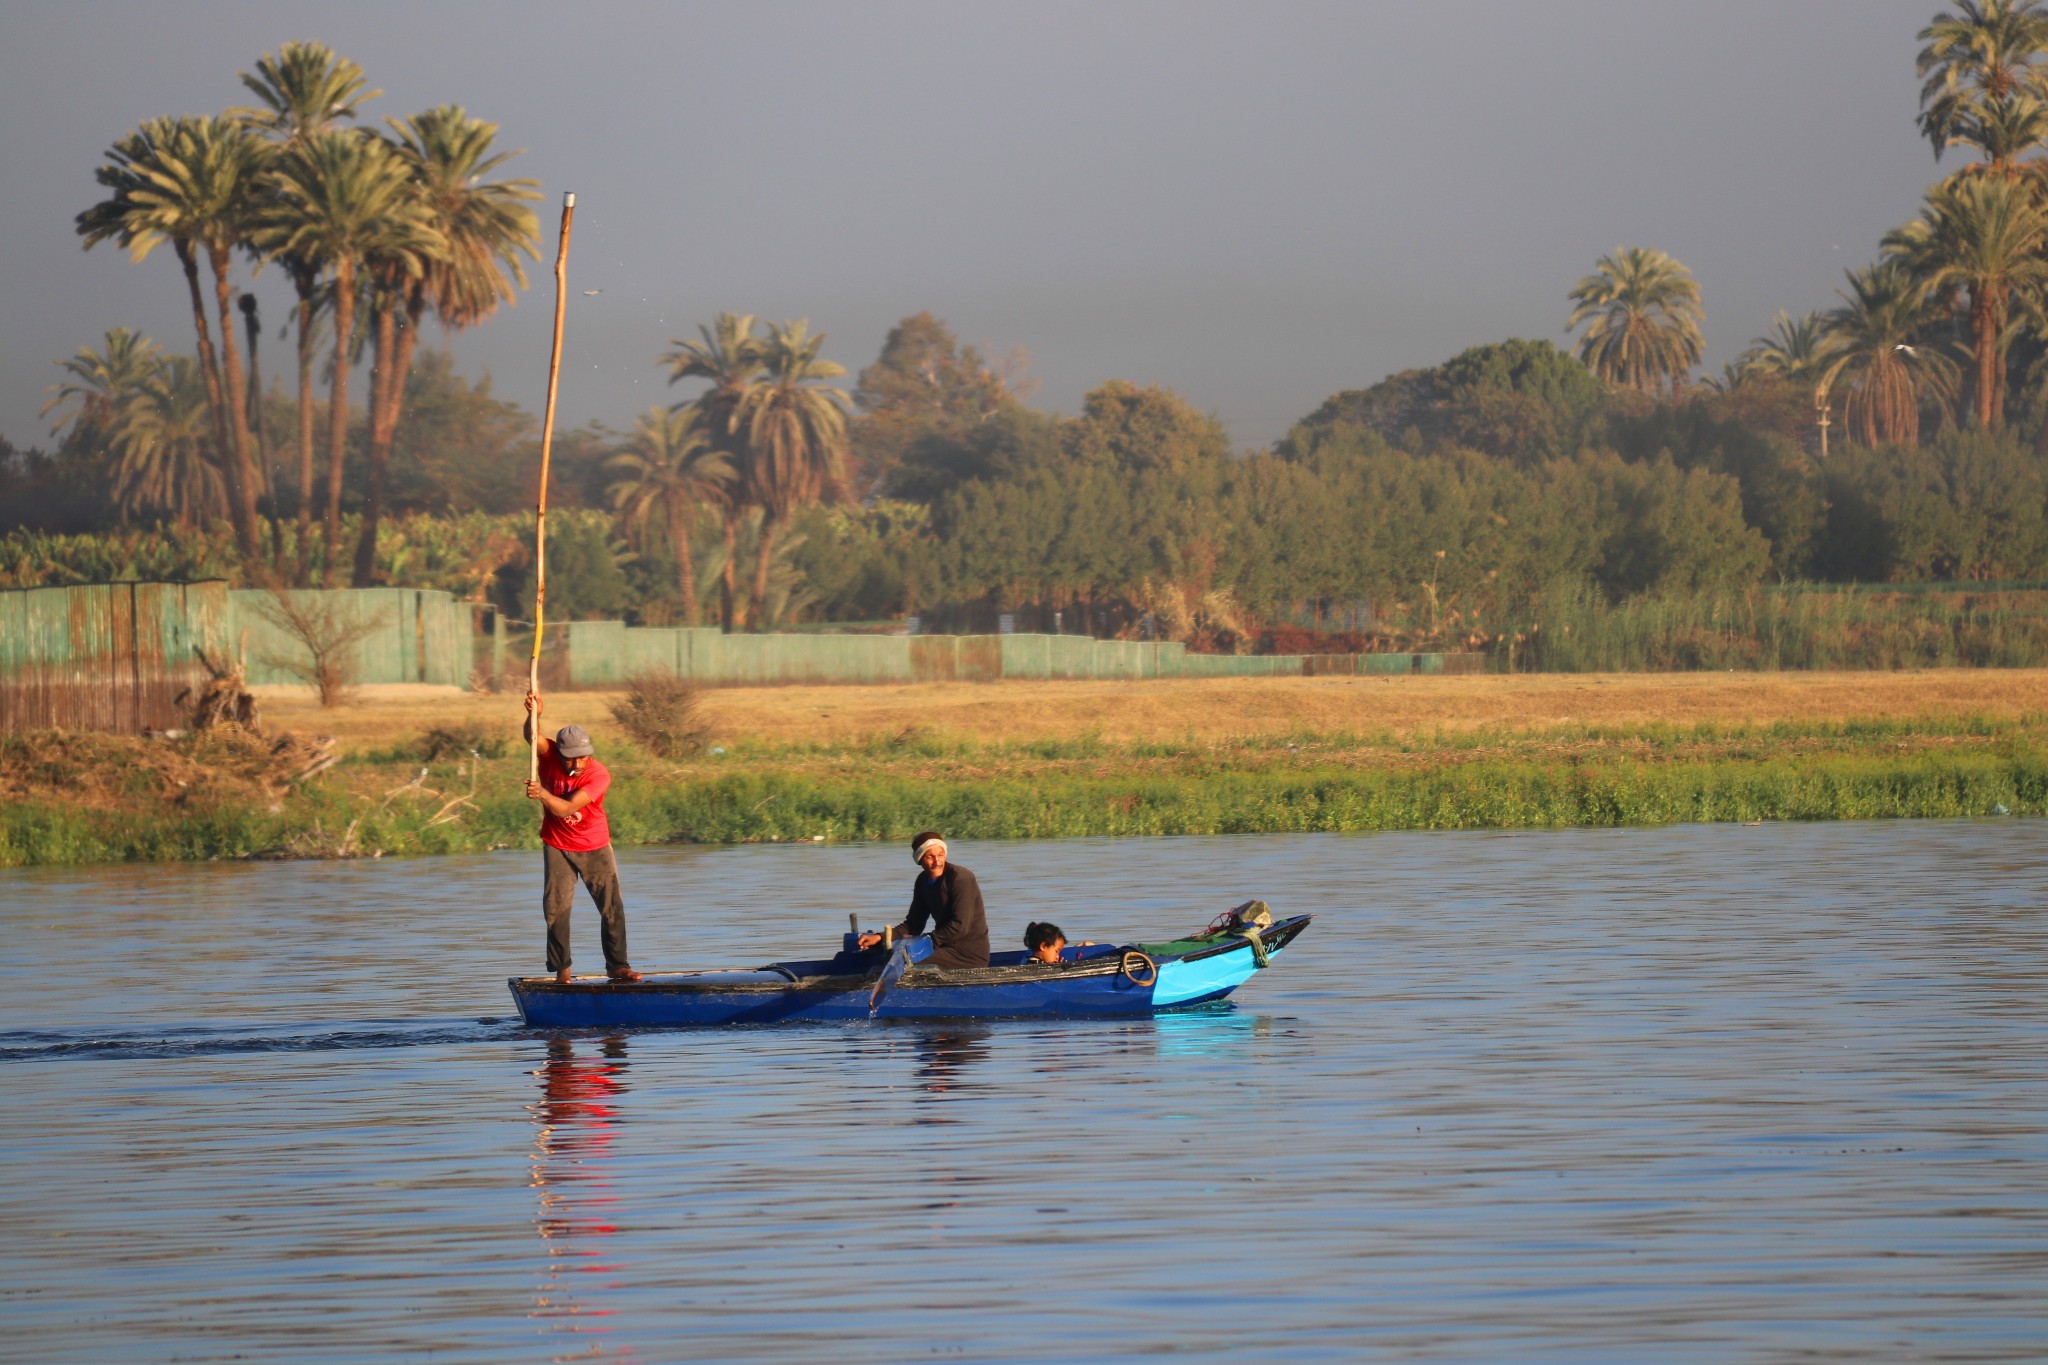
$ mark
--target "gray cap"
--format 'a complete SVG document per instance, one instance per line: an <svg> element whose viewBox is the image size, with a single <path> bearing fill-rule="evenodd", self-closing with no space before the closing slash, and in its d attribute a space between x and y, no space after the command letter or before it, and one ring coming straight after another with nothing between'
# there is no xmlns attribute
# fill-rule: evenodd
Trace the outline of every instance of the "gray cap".
<svg viewBox="0 0 2048 1365"><path fill-rule="evenodd" d="M555 738L555 745L558 756L566 759L594 755L594 745L588 731L583 727L572 724L561 728Z"/></svg>

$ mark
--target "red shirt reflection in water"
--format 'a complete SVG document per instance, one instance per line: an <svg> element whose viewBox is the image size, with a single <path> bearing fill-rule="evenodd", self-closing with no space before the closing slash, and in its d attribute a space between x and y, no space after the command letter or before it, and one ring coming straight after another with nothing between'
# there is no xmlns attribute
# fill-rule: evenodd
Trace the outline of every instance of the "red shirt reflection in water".
<svg viewBox="0 0 2048 1365"><path fill-rule="evenodd" d="M616 1233L615 1195L589 1190L609 1188L609 1158L621 1112L614 1101L627 1090L621 1039L608 1040L605 1058L578 1059L571 1039L556 1039L549 1042L549 1058L540 1070L542 1100L534 1109L539 1126L532 1177L540 1205L536 1226L549 1252L549 1279L541 1287L533 1317L575 1319L611 1316L615 1310L590 1306L577 1300L610 1285L562 1280L563 1269L609 1274L617 1268L603 1259L603 1245L584 1241ZM565 1325L558 1330L591 1330Z"/></svg>
<svg viewBox="0 0 2048 1365"><path fill-rule="evenodd" d="M571 1040L559 1039L549 1041L550 1058L543 1068L543 1138L559 1129L560 1146L606 1145L611 1141L610 1129L617 1118L617 1110L607 1102L625 1089L617 1074L621 1065L612 1059L586 1061L575 1058Z"/></svg>

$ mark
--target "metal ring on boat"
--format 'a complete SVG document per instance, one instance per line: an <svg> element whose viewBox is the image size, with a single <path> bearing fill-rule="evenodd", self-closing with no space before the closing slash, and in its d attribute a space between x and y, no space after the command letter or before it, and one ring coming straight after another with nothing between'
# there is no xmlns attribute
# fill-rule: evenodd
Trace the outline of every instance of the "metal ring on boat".
<svg viewBox="0 0 2048 1365"><path fill-rule="evenodd" d="M1124 951L1119 964L1120 973L1130 978L1133 985L1144 987L1153 985L1158 979L1158 968L1156 962L1143 952L1135 949ZM1139 976L1140 971L1147 973L1142 980Z"/></svg>

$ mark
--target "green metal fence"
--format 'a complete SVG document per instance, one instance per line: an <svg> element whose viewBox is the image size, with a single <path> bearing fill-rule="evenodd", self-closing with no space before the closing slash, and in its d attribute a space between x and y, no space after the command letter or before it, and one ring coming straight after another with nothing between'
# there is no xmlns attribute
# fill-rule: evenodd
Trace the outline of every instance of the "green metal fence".
<svg viewBox="0 0 2048 1365"><path fill-rule="evenodd" d="M364 684L419 683L460 686L467 682L472 665L472 608L444 591L391 588L293 591L287 595L310 618L363 633L350 650L351 681ZM248 662L248 680L253 684L298 683L306 679L293 669L310 658L307 646L294 632L273 593L262 590L235 590L229 594L228 625L232 640Z"/></svg>
<svg viewBox="0 0 2048 1365"><path fill-rule="evenodd" d="M1098 640L1083 636L1031 634L914 636L801 634L725 635L715 629L635 628L616 621L568 623L568 677L572 687L616 687L640 672L664 672L713 685L983 681L1002 679L1079 680L1479 671L1484 656L1434 654L1233 656L1189 654L1181 643Z"/></svg>
<svg viewBox="0 0 2048 1365"><path fill-rule="evenodd" d="M207 678L206 658L223 667L239 655L253 684L303 682L292 666L310 655L273 593L207 582L104 584L0 591L0 734L53 727L135 732L181 726L187 718L179 697ZM1189 654L1180 643L1103 640L1064 635L723 634L716 629L634 628L617 621L571 622L548 637L567 646L553 676L577 687L616 687L639 673L664 672L716 685L1211 677L1468 672L1483 668L1484 655L1458 654L1220 656ZM501 619L491 635L476 635L474 608L438 590L386 589L293 591L288 597L306 616L359 636L349 650L353 682L464 685L484 659L506 674L513 664Z"/></svg>

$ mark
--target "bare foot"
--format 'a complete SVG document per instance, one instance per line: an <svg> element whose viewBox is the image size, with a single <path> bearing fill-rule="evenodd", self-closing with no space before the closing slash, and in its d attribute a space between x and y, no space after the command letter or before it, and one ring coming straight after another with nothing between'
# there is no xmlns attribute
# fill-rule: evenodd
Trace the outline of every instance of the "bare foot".
<svg viewBox="0 0 2048 1365"><path fill-rule="evenodd" d="M555 980L558 985L572 985L573 977L572 968L564 967L555 972Z"/></svg>
<svg viewBox="0 0 2048 1365"><path fill-rule="evenodd" d="M613 982L622 983L631 983L640 982L643 978L642 974L628 967L608 972L608 979Z"/></svg>

